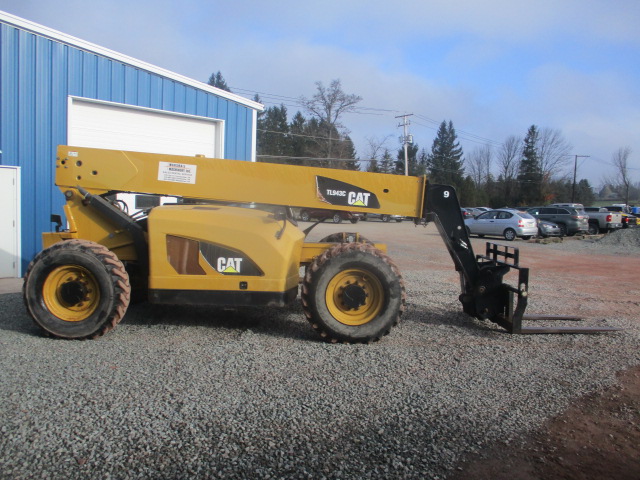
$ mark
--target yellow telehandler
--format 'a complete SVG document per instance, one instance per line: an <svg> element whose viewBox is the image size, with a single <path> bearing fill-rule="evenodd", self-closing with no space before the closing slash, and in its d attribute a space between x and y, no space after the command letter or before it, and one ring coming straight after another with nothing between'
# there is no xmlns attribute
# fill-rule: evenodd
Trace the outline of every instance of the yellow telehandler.
<svg viewBox="0 0 640 480"><path fill-rule="evenodd" d="M350 233L332 235L319 242L304 242L311 227L302 232L292 215L292 207L396 215L413 218L416 223L434 221L462 279L460 300L467 315L496 322L512 333L589 333L613 328L522 327L528 292L528 269L520 267L516 248L488 243L485 255L475 256L465 228L455 190L449 186L428 184L427 178L251 162L60 146L56 157L56 183L66 198L64 209L67 227L62 229L62 217L52 216L57 231L43 234L44 249L31 261L24 279L23 296L30 315L46 333L56 337L80 339L99 337L117 325L125 315L133 288L144 292L150 302L162 304L203 304L233 306L283 306L297 300L299 289L305 316L322 337L330 342L365 343L379 340L397 324L405 306L405 287L399 270L385 252L386 247ZM129 216L115 195L124 192L176 197L178 204L158 206ZM519 271L516 287L503 283L503 276L512 269ZM300 268L305 267L305 275L300 283Z"/></svg>

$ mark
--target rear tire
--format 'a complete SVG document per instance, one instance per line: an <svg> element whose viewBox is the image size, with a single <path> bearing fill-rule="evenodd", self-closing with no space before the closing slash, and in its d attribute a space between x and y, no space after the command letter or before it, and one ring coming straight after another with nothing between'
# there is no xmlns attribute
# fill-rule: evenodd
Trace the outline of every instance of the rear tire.
<svg viewBox="0 0 640 480"><path fill-rule="evenodd" d="M388 256L371 245L360 243L346 243L336 245L317 257L307 270L302 287L302 302L305 315L313 327L323 339L332 343L367 343L377 341L389 333L392 327L398 323L405 306L406 296L403 280L398 269Z"/></svg>
<svg viewBox="0 0 640 480"><path fill-rule="evenodd" d="M26 274L23 286L23 298L28 311L34 320L46 333L56 337L72 339L96 338L113 329L122 320L130 301L130 287L128 275L123 264L116 255L100 244L84 240L75 239L57 243L39 253L30 264Z"/></svg>
<svg viewBox="0 0 640 480"><path fill-rule="evenodd" d="M599 232L599 225L595 223L589 223L588 228L588 234L591 235L597 235Z"/></svg>
<svg viewBox="0 0 640 480"><path fill-rule="evenodd" d="M334 224L338 224L342 222L342 216L338 213L334 213L332 220Z"/></svg>
<svg viewBox="0 0 640 480"><path fill-rule="evenodd" d="M515 240L516 236L517 236L515 230L509 228L504 231L503 235L506 241L511 241Z"/></svg>
<svg viewBox="0 0 640 480"><path fill-rule="evenodd" d="M390 216L385 214L384 213L381 217L381 221L384 222L389 222L390 220Z"/></svg>

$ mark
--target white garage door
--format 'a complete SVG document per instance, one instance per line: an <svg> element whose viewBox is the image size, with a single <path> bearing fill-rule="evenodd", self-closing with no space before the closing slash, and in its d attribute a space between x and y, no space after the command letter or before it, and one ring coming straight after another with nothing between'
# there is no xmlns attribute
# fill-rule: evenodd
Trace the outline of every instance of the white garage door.
<svg viewBox="0 0 640 480"><path fill-rule="evenodd" d="M220 120L180 114L113 103L70 97L68 121L68 145L78 146L192 156L199 155L219 158L224 156L223 133L224 123Z"/></svg>

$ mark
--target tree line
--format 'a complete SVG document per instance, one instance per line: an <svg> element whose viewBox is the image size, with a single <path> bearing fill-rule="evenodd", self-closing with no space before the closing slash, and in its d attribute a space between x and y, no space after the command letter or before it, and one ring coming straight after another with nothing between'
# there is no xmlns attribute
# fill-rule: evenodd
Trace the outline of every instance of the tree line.
<svg viewBox="0 0 640 480"><path fill-rule="evenodd" d="M578 158L571 154L572 147L559 130L531 125L523 138L512 135L496 146L480 145L465 155L452 121L442 120L430 149L420 148L417 143L409 143L407 150L409 175L427 175L430 182L455 186L462 205L498 207L510 206L515 207L561 202L572 202L590 205L597 199L587 179L575 179L566 173L567 166ZM303 107L289 120L287 107L283 104L269 107L258 115L257 134L257 161L365 171L390 174L405 174L405 148L391 149L387 145L391 135L383 138L367 138L368 148L363 158L359 158L347 127L342 122L344 114L356 111L362 98L358 95L345 93L339 80L332 80L328 86L316 81L316 92L311 98L300 97L298 103ZM621 192L627 203L640 186L631 182L627 164L630 151L627 147L615 153L612 160L616 174L604 180L606 192ZM209 84L231 92L221 73L217 72L210 77ZM261 102L257 94L253 100Z"/></svg>

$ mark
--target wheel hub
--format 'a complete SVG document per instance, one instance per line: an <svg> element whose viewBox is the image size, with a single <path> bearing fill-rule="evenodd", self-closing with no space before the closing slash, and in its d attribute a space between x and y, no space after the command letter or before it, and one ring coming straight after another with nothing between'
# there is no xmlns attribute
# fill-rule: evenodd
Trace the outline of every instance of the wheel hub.
<svg viewBox="0 0 640 480"><path fill-rule="evenodd" d="M68 305L75 305L86 299L87 295L87 290L86 286L82 283L77 281L70 281L61 285L60 290L60 297L62 301Z"/></svg>
<svg viewBox="0 0 640 480"><path fill-rule="evenodd" d="M366 303L367 294L363 287L357 284L350 284L345 287L342 294L342 299L345 306L351 309L357 309Z"/></svg>

